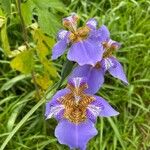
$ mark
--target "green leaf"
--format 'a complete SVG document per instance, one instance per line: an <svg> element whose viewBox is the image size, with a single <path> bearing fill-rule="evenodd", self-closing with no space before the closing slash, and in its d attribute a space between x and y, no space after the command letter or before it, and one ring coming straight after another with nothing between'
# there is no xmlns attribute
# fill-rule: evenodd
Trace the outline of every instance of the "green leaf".
<svg viewBox="0 0 150 150"><path fill-rule="evenodd" d="M51 38L43 34L43 32L39 29L34 29L32 33L34 40L36 43L37 50L36 48L39 57L41 60L46 57L49 53L50 55L50 51L49 48L52 48L55 42L54 39Z"/></svg>
<svg viewBox="0 0 150 150"><path fill-rule="evenodd" d="M9 42L7 32L7 19L5 18L6 19L2 21L4 21L3 24L2 28L1 29L1 33L2 47L3 49L5 54L8 55L12 54L11 53Z"/></svg>
<svg viewBox="0 0 150 150"><path fill-rule="evenodd" d="M68 60L67 60L63 66L61 74L61 80L60 80L58 88L59 88L65 79L71 72L73 68L74 64L74 63Z"/></svg>
<svg viewBox="0 0 150 150"><path fill-rule="evenodd" d="M45 101L45 99L43 99L40 101L33 107L32 108L21 120L9 134L3 143L0 148L0 150L4 150L9 141L11 140L14 135L21 127L29 118Z"/></svg>
<svg viewBox="0 0 150 150"><path fill-rule="evenodd" d="M4 84L3 85L0 90L0 91L9 90L13 85L17 83L17 82L29 77L30 76L24 75L18 75L18 76L13 78L9 80Z"/></svg>
<svg viewBox="0 0 150 150"><path fill-rule="evenodd" d="M39 16L38 21L39 25L43 32L49 35L51 35L55 36L55 35L59 28L61 28L61 26L56 16L55 16L51 13L49 11L45 11L38 9L38 12Z"/></svg>
<svg viewBox="0 0 150 150"><path fill-rule="evenodd" d="M57 10L61 12L67 13L65 12L67 11L63 8L65 7L63 3L59 0L41 0L43 1L36 0L32 0L35 4L37 7L38 8L42 10L43 9L48 9L49 8Z"/></svg>
<svg viewBox="0 0 150 150"><path fill-rule="evenodd" d="M42 63L44 66L45 70L47 70L47 71L50 75L52 77L56 78L57 76L57 71L52 62L46 59L44 59L43 58Z"/></svg>
<svg viewBox="0 0 150 150"><path fill-rule="evenodd" d="M1 4L2 8L7 15L9 15L11 12L11 0L1 0Z"/></svg>
<svg viewBox="0 0 150 150"><path fill-rule="evenodd" d="M21 3L21 9L23 18L26 25L28 25L32 24L32 14L33 10L35 7L34 3L30 0L26 1L25 3Z"/></svg>
<svg viewBox="0 0 150 150"><path fill-rule="evenodd" d="M63 66L61 74L62 80L64 80L71 72L74 65L74 63L68 60L67 60Z"/></svg>
<svg viewBox="0 0 150 150"><path fill-rule="evenodd" d="M10 64L12 68L17 70L25 74L31 73L32 70L34 66L34 62L32 49L28 50L22 52L15 57L10 63Z"/></svg>
<svg viewBox="0 0 150 150"><path fill-rule="evenodd" d="M53 83L53 81L49 78L48 74L43 74L45 75L36 75L35 79L37 84L44 90L47 90L49 86L50 87Z"/></svg>
<svg viewBox="0 0 150 150"><path fill-rule="evenodd" d="M125 150L126 149L123 141L120 135L118 128L115 124L112 118L108 118L108 120L114 131L117 138L121 145L123 150Z"/></svg>

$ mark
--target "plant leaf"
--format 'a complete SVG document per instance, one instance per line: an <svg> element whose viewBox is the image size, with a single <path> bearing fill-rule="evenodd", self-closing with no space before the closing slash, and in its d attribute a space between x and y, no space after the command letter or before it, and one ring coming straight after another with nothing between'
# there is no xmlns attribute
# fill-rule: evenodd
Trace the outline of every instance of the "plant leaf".
<svg viewBox="0 0 150 150"><path fill-rule="evenodd" d="M9 44L7 32L7 20L6 17L3 23L3 25L1 29L1 37L2 43L2 47L4 51L4 52L7 56L11 54L10 45Z"/></svg>
<svg viewBox="0 0 150 150"><path fill-rule="evenodd" d="M22 52L15 57L10 63L10 64L12 68L17 70L25 74L31 73L32 70L34 66L34 62L32 49L28 50Z"/></svg>
<svg viewBox="0 0 150 150"><path fill-rule="evenodd" d="M11 0L1 0L1 4L2 8L7 15L9 15L11 12Z"/></svg>

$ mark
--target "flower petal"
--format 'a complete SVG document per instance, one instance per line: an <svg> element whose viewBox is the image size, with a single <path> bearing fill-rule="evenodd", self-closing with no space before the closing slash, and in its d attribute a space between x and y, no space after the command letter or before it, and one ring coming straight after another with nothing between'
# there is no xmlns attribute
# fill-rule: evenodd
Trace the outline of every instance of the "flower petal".
<svg viewBox="0 0 150 150"><path fill-rule="evenodd" d="M95 94L99 89L102 85L104 81L104 73L103 69L99 68L98 69L94 67L93 67L90 65L86 65L82 66L77 66L73 71L71 75L71 77L85 77L87 79L88 89L85 91L90 94Z"/></svg>
<svg viewBox="0 0 150 150"><path fill-rule="evenodd" d="M103 51L102 45L98 44L95 42L89 39L82 41L76 43L72 45L69 51L67 56L69 60L77 62L81 66L86 64L90 64L94 66L96 63L97 62L101 60L102 59Z"/></svg>
<svg viewBox="0 0 150 150"><path fill-rule="evenodd" d="M86 112L88 119L90 119L94 124L96 121L98 115L99 117L99 115L101 111L101 107L91 104L89 105L88 106Z"/></svg>
<svg viewBox="0 0 150 150"><path fill-rule="evenodd" d="M68 31L66 30L60 30L57 35L58 40L64 40L66 37L68 33Z"/></svg>
<svg viewBox="0 0 150 150"><path fill-rule="evenodd" d="M47 102L46 105L45 115L47 119L52 118L50 117L54 117L59 120L59 118L61 118L63 112L64 106L59 103L58 98L59 98L67 94L68 92L69 94L69 90L68 89L65 89L58 91L53 97L51 101Z"/></svg>
<svg viewBox="0 0 150 150"><path fill-rule="evenodd" d="M94 18L92 18L88 20L86 24L86 25L92 29L96 29L98 23L97 22Z"/></svg>
<svg viewBox="0 0 150 150"><path fill-rule="evenodd" d="M67 42L65 40L61 40L57 42L54 46L52 52L52 59L54 60L61 56L65 51L67 47Z"/></svg>
<svg viewBox="0 0 150 150"><path fill-rule="evenodd" d="M86 145L90 139L94 137L97 133L97 131L93 124L90 120L86 120L85 122L79 124L75 124L66 120L61 120L57 126L55 130L55 135L60 143L63 144L67 145L71 148L69 149L78 148L82 150L86 150Z"/></svg>
<svg viewBox="0 0 150 150"><path fill-rule="evenodd" d="M128 82L125 74L122 66L118 61L118 60L113 57L111 57L111 60L116 64L114 66L109 68L108 70L109 72L112 76L117 78L121 80L126 84L128 84Z"/></svg>
<svg viewBox="0 0 150 150"><path fill-rule="evenodd" d="M108 102L101 97L97 96L93 96L95 97L95 101L92 102L91 105L94 105L100 108L101 112L100 110L99 116L109 117L110 116L115 116L119 114L119 113L110 106Z"/></svg>
<svg viewBox="0 0 150 150"><path fill-rule="evenodd" d="M56 59L64 53L66 49L69 42L68 35L69 37L69 32L65 30L62 30L58 32L58 37L57 35L58 41L54 46L52 50L52 59L55 60Z"/></svg>
<svg viewBox="0 0 150 150"><path fill-rule="evenodd" d="M72 85L74 86L72 87L78 88L82 85L87 83L87 79L81 76L82 77L77 76L75 77L71 76L73 77L70 76L68 80L68 83Z"/></svg>
<svg viewBox="0 0 150 150"><path fill-rule="evenodd" d="M114 48L116 50L120 48L121 46L122 45L118 42L111 39L110 38L107 42L107 47L110 48Z"/></svg>
<svg viewBox="0 0 150 150"><path fill-rule="evenodd" d="M113 60L114 59L110 59L113 57L109 57L107 58L103 58L101 62L101 65L104 71L106 71L112 67L115 67L116 64L115 63Z"/></svg>
<svg viewBox="0 0 150 150"><path fill-rule="evenodd" d="M102 25L98 30L97 32L99 41L102 42L108 41L110 38L110 33L108 29L105 25Z"/></svg>

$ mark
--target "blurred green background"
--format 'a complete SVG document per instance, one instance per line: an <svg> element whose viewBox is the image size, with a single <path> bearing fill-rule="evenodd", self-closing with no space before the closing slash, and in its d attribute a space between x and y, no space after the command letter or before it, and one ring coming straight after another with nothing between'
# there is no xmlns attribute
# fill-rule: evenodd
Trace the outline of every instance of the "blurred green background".
<svg viewBox="0 0 150 150"><path fill-rule="evenodd" d="M1 34L0 41L0 140L0 150L59 150L68 150L68 147L59 144L54 136L54 132L57 122L53 119L45 121L44 112L46 99L49 99L56 90L56 82L61 80L61 74L65 74L66 78L64 63L67 61L65 55L52 63L50 60L51 50L56 38L56 33L62 27L61 22L62 18L67 16L72 12L76 12L80 17L82 22L94 16L98 21L100 27L103 23L108 27L111 33L111 38L122 43L122 47L117 51L116 56L123 65L130 84L129 86L123 85L120 81L113 78L108 74L105 78L105 83L97 94L108 100L110 104L120 112L119 117L105 118L98 118L96 126L99 132L97 136L92 139L87 146L87 150L150 150L150 1L148 0L69 0L24 0L19 3L19 0L0 0L0 30ZM63 77L63 83L61 87L64 87L66 81ZM29 54L25 53L26 49L29 49ZM39 96L34 90L38 90ZM19 10L21 10L21 19Z"/></svg>

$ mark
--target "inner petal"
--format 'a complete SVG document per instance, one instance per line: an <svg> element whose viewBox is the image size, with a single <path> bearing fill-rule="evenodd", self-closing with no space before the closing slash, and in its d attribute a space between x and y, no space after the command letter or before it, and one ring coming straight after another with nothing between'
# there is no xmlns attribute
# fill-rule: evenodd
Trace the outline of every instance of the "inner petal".
<svg viewBox="0 0 150 150"><path fill-rule="evenodd" d="M76 124L78 124L86 120L87 118L86 113L87 107L88 109L89 104L93 102L95 98L93 96L89 95L84 92L87 86L85 82L83 82L83 78L76 77L78 78L73 78L69 84L68 84L67 88L69 88L71 92L65 95L59 99L58 100L64 107L64 118L65 118L72 122Z"/></svg>

